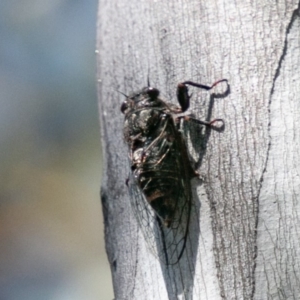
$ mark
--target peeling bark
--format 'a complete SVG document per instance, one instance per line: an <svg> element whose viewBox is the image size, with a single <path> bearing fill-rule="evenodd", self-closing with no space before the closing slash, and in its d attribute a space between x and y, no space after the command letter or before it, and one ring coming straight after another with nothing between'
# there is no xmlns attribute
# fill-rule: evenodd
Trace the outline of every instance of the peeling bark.
<svg viewBox="0 0 300 300"><path fill-rule="evenodd" d="M238 3L225 1L141 1L101 0L99 8L98 41L97 45L99 100L102 139L106 166L101 192L106 232L106 248L111 266L116 299L297 299L300 292L300 238L298 233L300 208L300 132L300 24L299 1L279 1L272 3L264 1L242 1ZM128 173L127 150L122 139L123 115L119 112L123 97L116 90L127 94L146 85L148 76L152 86L159 89L166 100L176 103L175 91L177 82L189 80L209 85L217 80L224 78L229 79L230 93L226 98L217 98L204 91L190 89L193 94L190 110L200 119L221 118L225 120L225 130L221 132L208 131L202 128L191 127L186 132L192 163L196 166L204 181L193 181L194 200L190 233L190 246L197 241L198 246L189 248L178 265L171 267L162 266L148 250L132 214L125 181Z"/></svg>

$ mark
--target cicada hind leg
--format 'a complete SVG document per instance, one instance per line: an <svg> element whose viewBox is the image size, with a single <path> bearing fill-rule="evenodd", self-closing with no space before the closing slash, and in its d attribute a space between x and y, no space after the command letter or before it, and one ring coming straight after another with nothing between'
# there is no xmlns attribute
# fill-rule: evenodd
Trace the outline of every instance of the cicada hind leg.
<svg viewBox="0 0 300 300"><path fill-rule="evenodd" d="M220 83L223 82L227 82L227 79L223 79L218 81L217 81L213 84L210 86L205 85L197 83L190 81L186 81L178 84L177 89L177 99L181 107L182 112L184 112L188 110L190 103L190 99L192 95L188 95L188 89L187 85L190 85L199 88L207 90L210 90ZM178 119L183 119L186 121L191 121L195 123L203 125L219 130L219 129L224 127L224 121L221 119L215 119L211 121L204 121L196 119L188 115L184 115L186 116L179 116ZM218 122L222 123L221 127L214 125Z"/></svg>

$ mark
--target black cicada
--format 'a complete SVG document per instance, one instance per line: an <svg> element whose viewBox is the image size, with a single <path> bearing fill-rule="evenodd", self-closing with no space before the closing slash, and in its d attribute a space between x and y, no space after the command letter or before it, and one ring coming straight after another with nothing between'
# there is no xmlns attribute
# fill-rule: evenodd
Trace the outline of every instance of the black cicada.
<svg viewBox="0 0 300 300"><path fill-rule="evenodd" d="M180 259L185 249L188 232L192 199L190 180L197 175L189 161L186 143L180 127L181 120L189 120L204 125L211 126L216 120L209 122L197 120L184 113L189 107L189 97L187 85L209 90L219 83L228 80L224 79L214 83L211 87L189 81L178 84L177 91L177 97L180 107L166 102L159 97L159 90L149 86L127 97L121 106L121 111L125 114L124 133L124 138L129 148L129 160L131 171L127 184L130 190L132 207L148 245L158 258L166 264L176 264Z"/></svg>

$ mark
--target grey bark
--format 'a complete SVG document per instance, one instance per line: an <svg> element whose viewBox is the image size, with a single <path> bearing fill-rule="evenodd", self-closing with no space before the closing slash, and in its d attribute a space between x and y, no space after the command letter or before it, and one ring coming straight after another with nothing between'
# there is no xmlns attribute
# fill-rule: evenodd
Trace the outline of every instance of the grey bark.
<svg viewBox="0 0 300 300"><path fill-rule="evenodd" d="M116 299L298 299L300 292L300 238L299 234L300 168L300 22L299 1L195 1L141 1L101 0L99 7L98 40L97 45L99 101L101 128L105 167L101 194L105 224L106 248L111 268ZM224 98L216 98L206 92L190 89L193 93L190 110L200 119L223 118L226 124L224 132L209 132L204 129L188 131L188 144L193 163L202 162L198 170L204 180L192 182L195 197L190 236L190 245L180 263L173 267L162 266L149 251L132 213L125 181L128 175L127 150L122 137L123 116L119 109L124 97L115 90L127 94L146 85L148 76L152 86L157 87L167 100L176 103L174 95L177 83L187 80L210 84L219 79L228 78L231 92ZM191 245L196 241L198 246L192 249Z"/></svg>

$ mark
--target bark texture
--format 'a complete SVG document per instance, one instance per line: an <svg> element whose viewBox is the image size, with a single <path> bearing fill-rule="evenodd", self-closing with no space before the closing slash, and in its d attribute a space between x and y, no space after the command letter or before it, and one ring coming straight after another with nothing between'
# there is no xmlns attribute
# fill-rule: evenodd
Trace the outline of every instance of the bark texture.
<svg viewBox="0 0 300 300"><path fill-rule="evenodd" d="M111 266L116 299L296 299L300 294L300 238L299 234L300 166L300 24L299 1L209 1L143 1L100 0L99 10L98 39L97 45L99 100L101 128L106 167L101 192L106 232L106 248ZM217 80L224 78L229 79L230 91L226 97L221 97L196 89L190 89L193 94L190 110L200 119L221 118L225 120L225 130L221 133L192 126L186 133L192 162L198 169L203 178L202 182L195 180L192 184L194 195L191 227L187 250L179 264L172 267L162 266L149 251L132 214L125 181L129 173L126 148L122 138L123 116L119 109L124 98L117 90L126 94L146 86L148 76L152 86L158 88L166 100L176 103L175 91L177 83L188 80L210 85Z"/></svg>

